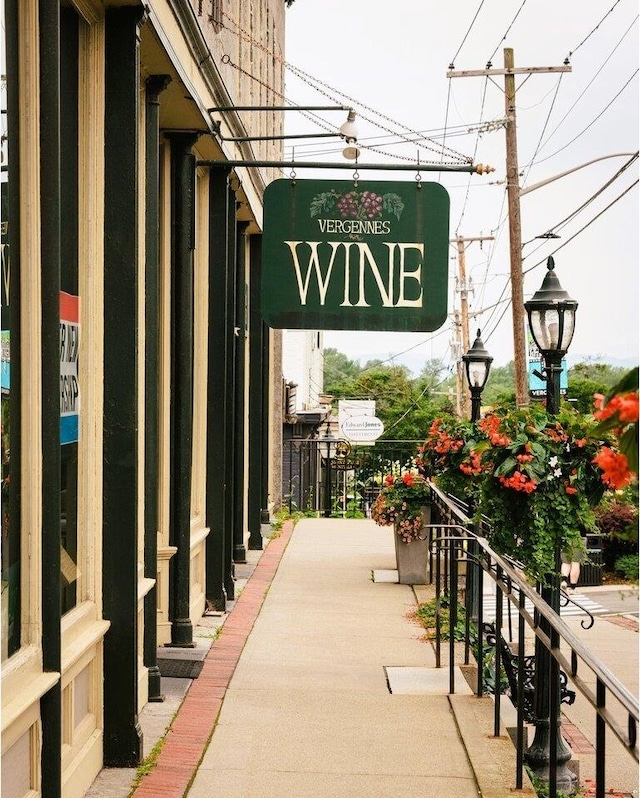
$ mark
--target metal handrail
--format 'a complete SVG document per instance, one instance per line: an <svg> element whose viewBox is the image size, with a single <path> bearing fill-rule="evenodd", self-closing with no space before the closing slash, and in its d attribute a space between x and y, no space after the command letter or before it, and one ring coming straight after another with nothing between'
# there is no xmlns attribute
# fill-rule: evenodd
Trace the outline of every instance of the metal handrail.
<svg viewBox="0 0 640 798"><path fill-rule="evenodd" d="M457 567L459 559L489 575L496 584L496 635L501 638L503 597L516 608L520 621L519 641L524 641L523 623L527 624L580 693L595 710L597 727L596 740L596 798L604 798L604 725L610 730L635 760L639 759L637 729L640 718L638 700L607 666L602 663L528 582L517 561L499 554L491 548L486 537L476 534L469 519L471 513L461 511L466 503L444 493L431 483L433 506L443 519L443 523L434 522L429 525L432 546L436 551L436 596L440 596L440 580L449 591L449 614L452 621L457 615ZM516 788L522 787L523 737L522 691L519 686L517 700L518 718ZM606 705L605 696L611 696L628 716L626 731ZM577 672L579 662L591 671L597 682L594 690ZM496 689L494 734L500 734L500 694ZM479 590L479 627L477 656L481 658L482 642L480 630L482 618L482 586ZM454 693L454 666L453 647L450 641L450 692ZM440 626L436 623L436 661L440 668ZM523 679L522 661L525 655L523 646L518 646L519 682ZM481 673L482 663L479 658L477 695L483 694ZM500 667L500 655L496 645L496 677ZM525 598L533 606L533 615L525 606ZM444 576L442 580L440 559L444 556ZM540 628L542 618L546 623L548 634ZM465 659L469 648L469 640L465 639ZM569 658L562 650L563 646L571 651ZM474 543L474 553L470 553L469 541ZM483 518L482 530L490 524ZM469 625L467 621L465 634L468 638ZM550 771L555 779L555 765ZM454 539L458 539L461 545L455 546Z"/></svg>

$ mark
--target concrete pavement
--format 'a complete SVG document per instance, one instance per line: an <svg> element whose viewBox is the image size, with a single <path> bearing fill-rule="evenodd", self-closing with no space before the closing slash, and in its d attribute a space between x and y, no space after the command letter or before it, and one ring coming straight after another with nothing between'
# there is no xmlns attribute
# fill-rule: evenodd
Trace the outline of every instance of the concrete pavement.
<svg viewBox="0 0 640 798"><path fill-rule="evenodd" d="M392 531L362 520L306 519L268 544L263 552L249 552L248 580L231 613L221 620L222 632L211 648L199 679L163 679L163 688L179 707L152 769L132 793L135 771L103 770L87 798L173 796L243 798L333 798L385 798L403 792L441 798L502 798L512 794L516 757L508 737L492 738L492 699L475 699L461 678L455 696L448 696L448 671L436 669L432 647L421 639L422 630L406 617L417 601L412 587L373 579L371 574L396 568ZM146 752L161 735L163 704L147 705L141 716ZM167 726L176 708L164 713Z"/></svg>

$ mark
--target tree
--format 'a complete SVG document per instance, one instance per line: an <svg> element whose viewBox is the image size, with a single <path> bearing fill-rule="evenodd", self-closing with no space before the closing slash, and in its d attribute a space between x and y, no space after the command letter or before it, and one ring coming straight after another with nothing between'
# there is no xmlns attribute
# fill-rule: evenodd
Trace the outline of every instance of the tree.
<svg viewBox="0 0 640 798"><path fill-rule="evenodd" d="M581 413L590 414L594 412L594 393L606 394L621 378L625 374L625 369L604 363L581 362L569 369L567 398L574 400L574 405Z"/></svg>
<svg viewBox="0 0 640 798"><path fill-rule="evenodd" d="M363 370L357 361L351 360L345 355L334 348L326 348L324 351L324 361L323 384L325 392L341 398L345 398L350 389L348 387Z"/></svg>
<svg viewBox="0 0 640 798"><path fill-rule="evenodd" d="M492 367L490 371L488 380L482 395L482 401L483 405L515 405L515 373L514 362L512 360L504 366Z"/></svg>

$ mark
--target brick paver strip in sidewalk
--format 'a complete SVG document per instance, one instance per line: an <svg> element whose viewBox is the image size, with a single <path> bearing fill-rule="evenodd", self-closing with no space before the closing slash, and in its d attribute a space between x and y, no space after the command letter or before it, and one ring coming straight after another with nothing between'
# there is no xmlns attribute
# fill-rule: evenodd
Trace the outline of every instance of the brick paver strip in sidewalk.
<svg viewBox="0 0 640 798"><path fill-rule="evenodd" d="M141 782L132 794L133 798L182 798L190 785L215 727L226 691L245 644L263 603L267 590L275 575L294 528L293 522L289 521L283 525L280 536L270 540L221 629L220 635L211 646L200 674L190 687L167 733L153 769Z"/></svg>
<svg viewBox="0 0 640 798"><path fill-rule="evenodd" d="M563 715L561 729L562 735L574 754L578 754L595 753L595 748L585 735L581 732L579 728L572 723Z"/></svg>
<svg viewBox="0 0 640 798"><path fill-rule="evenodd" d="M639 623L637 618L621 615L614 615L612 616L606 616L606 620L613 624L632 631L639 632Z"/></svg>

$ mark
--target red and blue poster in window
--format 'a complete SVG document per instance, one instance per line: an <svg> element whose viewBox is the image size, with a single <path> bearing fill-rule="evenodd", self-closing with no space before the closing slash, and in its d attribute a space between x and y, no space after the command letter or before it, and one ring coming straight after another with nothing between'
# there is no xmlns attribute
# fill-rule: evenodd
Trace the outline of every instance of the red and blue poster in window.
<svg viewBox="0 0 640 798"><path fill-rule="evenodd" d="M61 291L60 298L60 439L61 445L78 442L78 425L80 401L79 390L78 371L79 329L79 297Z"/></svg>

